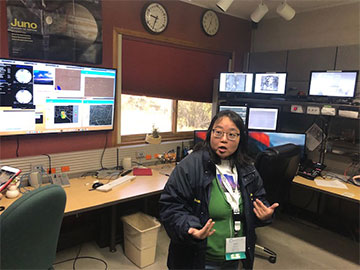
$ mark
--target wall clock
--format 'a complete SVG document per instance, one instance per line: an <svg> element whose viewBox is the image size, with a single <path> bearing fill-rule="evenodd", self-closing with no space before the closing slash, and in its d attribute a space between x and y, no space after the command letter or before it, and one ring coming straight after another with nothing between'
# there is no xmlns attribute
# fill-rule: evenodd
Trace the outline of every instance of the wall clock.
<svg viewBox="0 0 360 270"><path fill-rule="evenodd" d="M163 32L167 27L169 20L168 14L164 6L161 4L157 2L146 3L142 11L141 18L142 16L142 22L144 26L147 31L153 34L159 34Z"/></svg>
<svg viewBox="0 0 360 270"><path fill-rule="evenodd" d="M216 35L219 29L220 23L219 19L216 13L212 10L206 10L203 14L201 18L201 25L203 30L208 36L212 36Z"/></svg>

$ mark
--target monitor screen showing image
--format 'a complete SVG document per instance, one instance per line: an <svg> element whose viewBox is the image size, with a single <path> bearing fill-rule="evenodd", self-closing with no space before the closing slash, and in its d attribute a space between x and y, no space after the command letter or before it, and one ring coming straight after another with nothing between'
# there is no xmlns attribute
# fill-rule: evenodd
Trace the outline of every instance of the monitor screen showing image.
<svg viewBox="0 0 360 270"><path fill-rule="evenodd" d="M221 73L220 76L219 88L219 92L225 92L244 93L252 93L253 83L253 74L251 73Z"/></svg>
<svg viewBox="0 0 360 270"><path fill-rule="evenodd" d="M116 83L116 69L79 66L41 62L0 59L0 135L4 136L11 135L90 131L103 130L112 130L114 126L114 118Z"/></svg>
<svg viewBox="0 0 360 270"><path fill-rule="evenodd" d="M300 146L302 155L303 158L305 154L306 138L306 134L298 133L286 133L270 132L250 131L248 138L248 146L249 154L254 158L258 153L263 151L270 147L282 145L290 143Z"/></svg>
<svg viewBox="0 0 360 270"><path fill-rule="evenodd" d="M194 145L195 145L200 142L205 141L206 137L207 130L194 130Z"/></svg>
<svg viewBox="0 0 360 270"><path fill-rule="evenodd" d="M286 90L286 83L287 73L256 73L255 76L254 94L263 94L280 95L284 95Z"/></svg>
<svg viewBox="0 0 360 270"><path fill-rule="evenodd" d="M261 130L276 130L277 128L277 124L279 108L249 108L248 117L248 129Z"/></svg>
<svg viewBox="0 0 360 270"><path fill-rule="evenodd" d="M349 98L353 98L355 95L356 85L357 81L358 71L312 71L310 77L309 96L323 96L328 97Z"/></svg>
<svg viewBox="0 0 360 270"><path fill-rule="evenodd" d="M230 110L235 112L241 117L244 122L244 124L246 124L247 116L247 107L245 106L219 106L219 111Z"/></svg>

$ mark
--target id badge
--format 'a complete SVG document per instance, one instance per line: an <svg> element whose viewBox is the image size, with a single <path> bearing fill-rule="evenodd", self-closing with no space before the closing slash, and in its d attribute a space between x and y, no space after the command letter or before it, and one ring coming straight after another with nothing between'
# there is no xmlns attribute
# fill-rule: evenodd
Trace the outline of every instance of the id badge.
<svg viewBox="0 0 360 270"><path fill-rule="evenodd" d="M234 238L226 238L226 260L234 260L245 259L246 257L245 250L246 252L246 237L236 237Z"/></svg>

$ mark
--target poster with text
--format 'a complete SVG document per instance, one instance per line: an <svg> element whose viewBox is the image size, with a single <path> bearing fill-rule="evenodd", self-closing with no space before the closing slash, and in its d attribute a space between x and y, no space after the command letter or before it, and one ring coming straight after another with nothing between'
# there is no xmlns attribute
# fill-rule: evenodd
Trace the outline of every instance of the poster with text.
<svg viewBox="0 0 360 270"><path fill-rule="evenodd" d="M53 60L79 63L102 64L102 27L101 4L101 0L7 0L8 42L9 40L9 56L18 58L29 59Z"/></svg>

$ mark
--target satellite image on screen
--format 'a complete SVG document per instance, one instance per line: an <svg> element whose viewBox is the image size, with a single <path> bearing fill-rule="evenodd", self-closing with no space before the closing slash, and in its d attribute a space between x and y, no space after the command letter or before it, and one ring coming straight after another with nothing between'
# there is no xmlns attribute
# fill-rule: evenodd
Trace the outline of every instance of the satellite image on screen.
<svg viewBox="0 0 360 270"><path fill-rule="evenodd" d="M109 125L113 124L112 123L112 110L113 106L111 105L91 105L90 108L90 126Z"/></svg>

